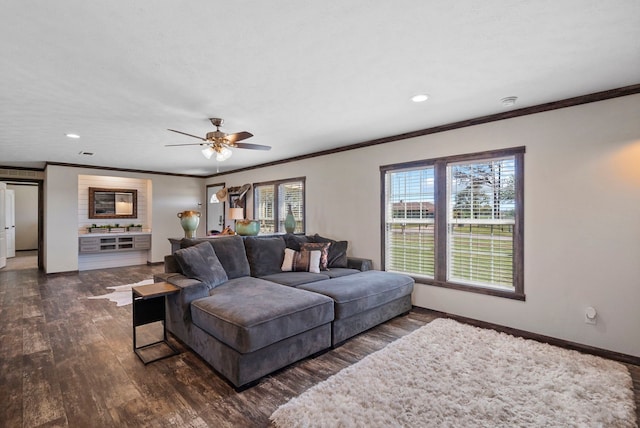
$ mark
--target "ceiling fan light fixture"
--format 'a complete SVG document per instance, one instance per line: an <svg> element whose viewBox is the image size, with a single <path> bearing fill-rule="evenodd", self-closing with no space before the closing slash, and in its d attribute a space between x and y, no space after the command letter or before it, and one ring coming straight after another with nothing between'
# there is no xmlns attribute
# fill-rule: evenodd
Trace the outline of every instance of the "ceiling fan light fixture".
<svg viewBox="0 0 640 428"><path fill-rule="evenodd" d="M206 148L202 150L202 153L205 158L210 159L215 152L215 151L211 146L207 146Z"/></svg>
<svg viewBox="0 0 640 428"><path fill-rule="evenodd" d="M222 147L222 148L218 150L218 152L216 156L216 160L219 161L224 161L230 158L232 154L232 152L229 148L225 147Z"/></svg>

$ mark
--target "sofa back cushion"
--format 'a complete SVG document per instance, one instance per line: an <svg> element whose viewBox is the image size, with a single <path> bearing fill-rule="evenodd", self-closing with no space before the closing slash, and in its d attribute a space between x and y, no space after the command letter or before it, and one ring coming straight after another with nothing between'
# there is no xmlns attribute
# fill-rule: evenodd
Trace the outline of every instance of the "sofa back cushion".
<svg viewBox="0 0 640 428"><path fill-rule="evenodd" d="M260 277L280 272L284 257L285 243L283 237L270 237L266 238L260 237L246 237L244 240L246 251L246 255L250 266L251 276L256 277Z"/></svg>
<svg viewBox="0 0 640 428"><path fill-rule="evenodd" d="M228 277L213 248L209 243L203 242L202 243L175 251L174 256L184 275L190 278L196 279L207 285L208 289L212 289L228 280Z"/></svg>
<svg viewBox="0 0 640 428"><path fill-rule="evenodd" d="M328 268L347 268L348 266L347 252L348 246L348 241L338 241L331 239L323 237L317 234L314 235L312 243L313 242L323 243L327 242L331 243L328 252Z"/></svg>
<svg viewBox="0 0 640 428"><path fill-rule="evenodd" d="M285 241L286 247L292 249L296 251L300 251L302 244L310 242L314 242L308 236L304 235L297 235L289 233L282 236Z"/></svg>
<svg viewBox="0 0 640 428"><path fill-rule="evenodd" d="M213 238L203 239L190 239L186 238L181 241L181 247L183 248L203 242L208 242L213 248L229 279L233 279L250 275L250 267L247 258L244 245L243 240L239 235L233 236L221 236Z"/></svg>

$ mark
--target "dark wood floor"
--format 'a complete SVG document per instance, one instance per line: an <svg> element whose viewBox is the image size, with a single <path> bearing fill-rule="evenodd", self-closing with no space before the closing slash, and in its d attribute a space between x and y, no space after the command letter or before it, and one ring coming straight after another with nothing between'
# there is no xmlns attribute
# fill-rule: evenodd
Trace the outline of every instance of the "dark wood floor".
<svg viewBox="0 0 640 428"><path fill-rule="evenodd" d="M106 294L106 287L141 281L162 270L161 266L140 266L91 271L74 274L45 276L34 269L0 272L0 426L13 427L58 426L85 427L165 426L170 427L252 427L269 426L268 418L277 407L333 374L436 318L438 314L417 308L408 315L396 318L348 341L342 346L314 358L304 360L265 378L253 388L237 393L202 360L174 340L182 354L144 366L132 351L131 306L118 307L107 300L87 300L87 296ZM634 379L636 406L640 409L640 367L628 365Z"/></svg>

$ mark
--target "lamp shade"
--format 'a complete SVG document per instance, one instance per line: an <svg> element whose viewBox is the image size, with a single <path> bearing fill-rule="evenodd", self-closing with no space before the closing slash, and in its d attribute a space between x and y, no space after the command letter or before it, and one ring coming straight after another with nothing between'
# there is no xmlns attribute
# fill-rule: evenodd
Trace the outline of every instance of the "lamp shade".
<svg viewBox="0 0 640 428"><path fill-rule="evenodd" d="M217 153L216 158L217 161L224 161L231 157L232 153L232 151L226 147L222 147Z"/></svg>
<svg viewBox="0 0 640 428"><path fill-rule="evenodd" d="M230 219L235 220L240 220L244 219L244 212L243 214L244 209L242 208L231 208L230 207L229 212Z"/></svg>
<svg viewBox="0 0 640 428"><path fill-rule="evenodd" d="M208 159L210 159L215 152L213 148L209 146L202 150L203 157L204 156Z"/></svg>

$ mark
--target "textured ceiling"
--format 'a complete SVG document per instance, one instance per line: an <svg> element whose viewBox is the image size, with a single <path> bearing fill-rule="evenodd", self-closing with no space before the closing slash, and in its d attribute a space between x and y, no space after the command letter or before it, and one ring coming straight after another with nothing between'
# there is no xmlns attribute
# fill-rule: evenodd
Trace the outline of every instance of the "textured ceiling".
<svg viewBox="0 0 640 428"><path fill-rule="evenodd" d="M519 97L514 109L640 83L640 2L636 0L487 0L370 2L365 0L308 2L275 0L271 1L151 0L94 2L82 0L4 0L0 20L0 166L42 166L48 161L188 174L207 175L505 111L499 99L514 95ZM226 132L249 131L256 135L246 142L273 146L269 152L236 149L231 159L221 163L203 158L198 146L168 147L164 145L198 141L165 130L171 128L199 135L213 130L208 117L224 117ZM430 99L420 105L410 102L411 95L428 92ZM81 139L68 139L65 133L78 133ZM78 155L79 151L94 152L95 156Z"/></svg>

